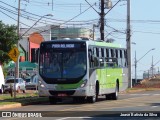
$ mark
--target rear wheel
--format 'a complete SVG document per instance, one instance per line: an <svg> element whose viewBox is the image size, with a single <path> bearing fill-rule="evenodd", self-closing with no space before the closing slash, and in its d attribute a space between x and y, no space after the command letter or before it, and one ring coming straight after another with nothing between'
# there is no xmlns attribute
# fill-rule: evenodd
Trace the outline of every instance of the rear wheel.
<svg viewBox="0 0 160 120"><path fill-rule="evenodd" d="M105 96L107 101L108 100L117 100L118 98L118 85L116 85L115 92L110 94L106 94Z"/></svg>
<svg viewBox="0 0 160 120"><path fill-rule="evenodd" d="M107 100L111 100L112 98L111 94L107 94L105 95L106 99Z"/></svg>
<svg viewBox="0 0 160 120"><path fill-rule="evenodd" d="M113 100L117 100L118 98L118 85L116 85L115 93L112 93L111 95Z"/></svg>

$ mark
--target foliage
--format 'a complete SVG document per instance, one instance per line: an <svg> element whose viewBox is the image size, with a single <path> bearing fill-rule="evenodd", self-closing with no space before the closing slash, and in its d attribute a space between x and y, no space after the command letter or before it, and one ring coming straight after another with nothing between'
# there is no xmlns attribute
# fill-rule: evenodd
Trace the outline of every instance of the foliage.
<svg viewBox="0 0 160 120"><path fill-rule="evenodd" d="M7 63L11 60L8 55L8 52L15 46L18 41L18 37L16 31L17 27L16 29L16 26L12 25L5 25L1 20L0 23L0 61L2 64Z"/></svg>

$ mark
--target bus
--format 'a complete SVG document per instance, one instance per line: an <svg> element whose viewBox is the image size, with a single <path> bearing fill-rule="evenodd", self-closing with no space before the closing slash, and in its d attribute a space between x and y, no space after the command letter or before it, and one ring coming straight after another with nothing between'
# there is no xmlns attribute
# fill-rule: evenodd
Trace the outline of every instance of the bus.
<svg viewBox="0 0 160 120"><path fill-rule="evenodd" d="M117 100L119 91L122 91L128 88L128 81L127 76L128 72L127 63L127 53L126 49L121 47L121 45L112 43L108 43L100 40L99 41L95 41L87 39L64 39L58 40L45 41L40 44L39 53L39 69L38 67L39 73L39 77L38 90L39 96L48 96L51 104L55 104L59 101L66 97L71 97L75 101L86 101L90 103L96 102L99 96L103 96L107 99Z"/></svg>

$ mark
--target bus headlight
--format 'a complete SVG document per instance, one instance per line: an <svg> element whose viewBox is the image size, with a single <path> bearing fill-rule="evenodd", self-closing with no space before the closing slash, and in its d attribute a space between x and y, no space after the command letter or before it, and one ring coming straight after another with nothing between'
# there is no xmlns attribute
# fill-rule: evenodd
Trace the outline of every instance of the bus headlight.
<svg viewBox="0 0 160 120"><path fill-rule="evenodd" d="M80 87L82 88L83 86L84 88L87 83L87 79L85 79L81 85Z"/></svg>
<svg viewBox="0 0 160 120"><path fill-rule="evenodd" d="M45 87L44 84L43 85L41 81L39 81L39 83L40 87L44 88Z"/></svg>
<svg viewBox="0 0 160 120"><path fill-rule="evenodd" d="M46 87L42 84L39 85L43 88Z"/></svg>

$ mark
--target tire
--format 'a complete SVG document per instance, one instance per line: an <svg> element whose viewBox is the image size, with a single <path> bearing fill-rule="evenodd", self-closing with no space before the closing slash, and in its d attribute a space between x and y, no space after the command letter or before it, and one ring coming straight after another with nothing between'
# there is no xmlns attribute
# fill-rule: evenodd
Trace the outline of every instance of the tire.
<svg viewBox="0 0 160 120"><path fill-rule="evenodd" d="M89 97L88 96L87 101L90 103L95 103L96 101L96 95L93 96Z"/></svg>
<svg viewBox="0 0 160 120"><path fill-rule="evenodd" d="M57 102L57 98L53 97L54 96L49 96L49 100L50 104L56 104Z"/></svg>
<svg viewBox="0 0 160 120"><path fill-rule="evenodd" d="M17 92L17 93L21 93L19 92L21 91L19 86L18 85Z"/></svg>
<svg viewBox="0 0 160 120"><path fill-rule="evenodd" d="M21 92L26 93L26 91L24 90Z"/></svg>
<svg viewBox="0 0 160 120"><path fill-rule="evenodd" d="M112 98L111 94L106 94L105 96L106 100L111 100Z"/></svg>
<svg viewBox="0 0 160 120"><path fill-rule="evenodd" d="M99 88L98 84L96 84L95 89L95 95L93 96L88 97L87 100L89 103L95 103L96 102L98 98L98 94Z"/></svg>
<svg viewBox="0 0 160 120"><path fill-rule="evenodd" d="M116 85L115 93L113 93L111 94L112 98L112 100L117 100L118 98L118 85Z"/></svg>

